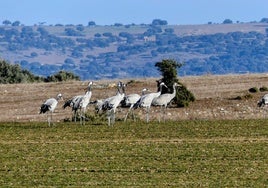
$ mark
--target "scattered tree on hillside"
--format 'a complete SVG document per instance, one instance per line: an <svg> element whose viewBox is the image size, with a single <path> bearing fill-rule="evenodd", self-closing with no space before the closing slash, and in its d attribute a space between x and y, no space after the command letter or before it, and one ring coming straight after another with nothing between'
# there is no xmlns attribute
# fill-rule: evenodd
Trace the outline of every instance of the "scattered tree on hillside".
<svg viewBox="0 0 268 188"><path fill-rule="evenodd" d="M63 71L59 71L59 72L51 76L48 76L47 79L46 77L44 81L47 82L58 82L72 80L78 80L78 81L80 80L79 76L76 75L71 72Z"/></svg>
<svg viewBox="0 0 268 188"><path fill-rule="evenodd" d="M168 25L168 22L165 20L158 19L154 19L152 22L152 25Z"/></svg>
<svg viewBox="0 0 268 188"><path fill-rule="evenodd" d="M93 21L89 21L88 24L89 28L90 27L96 26L96 23Z"/></svg>
<svg viewBox="0 0 268 188"><path fill-rule="evenodd" d="M8 25L12 24L10 23L12 22L8 20L4 20L2 23L7 26Z"/></svg>
<svg viewBox="0 0 268 188"><path fill-rule="evenodd" d="M268 18L262 18L260 22L263 23L268 23Z"/></svg>
<svg viewBox="0 0 268 188"><path fill-rule="evenodd" d="M178 107L184 107L189 105L189 102L193 102L195 99L194 95L182 84L179 81L177 75L177 69L184 65L181 63L179 63L172 59L165 59L160 62L158 62L154 65L157 67L158 71L160 71L163 77L163 78L160 79L160 82L164 82L168 87L168 88L172 88L172 87L174 83L178 83L182 86L180 87L178 87L176 92L176 96L174 99L174 103L177 104ZM163 90L163 93L172 92L172 91Z"/></svg>
<svg viewBox="0 0 268 188"><path fill-rule="evenodd" d="M223 24L232 24L234 22L230 19L225 19L223 22Z"/></svg>
<svg viewBox="0 0 268 188"><path fill-rule="evenodd" d="M20 25L20 21L16 21L12 23L12 26L19 26Z"/></svg>

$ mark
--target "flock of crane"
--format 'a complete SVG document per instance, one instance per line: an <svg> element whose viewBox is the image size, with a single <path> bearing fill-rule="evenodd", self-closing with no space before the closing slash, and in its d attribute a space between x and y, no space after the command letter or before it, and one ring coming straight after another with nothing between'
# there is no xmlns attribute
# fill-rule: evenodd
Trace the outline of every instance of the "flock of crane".
<svg viewBox="0 0 268 188"><path fill-rule="evenodd" d="M129 114L131 113L135 121L135 116L133 110L139 108L145 108L146 114L146 122L149 122L149 114L151 105L157 106L161 106L161 111L162 117L165 121L165 115L167 106L176 95L176 87L179 87L180 85L174 82L173 88L173 92L169 93L161 94L162 90L162 87L167 87L165 83L160 83L158 91L149 93L149 89L144 88L141 95L137 94L133 94L125 95L125 88L126 86L123 82L119 81L117 85L117 93L113 96L105 99L101 99L94 101L90 101L92 94L91 87L92 89L93 82L89 82L86 91L85 95L78 95L71 98L65 101L63 108L70 107L72 110L75 123L79 114L80 117L80 124L85 125L87 106L90 104L95 104L98 113L102 112L107 114L108 126L115 124L115 116L117 108L121 105L129 108L123 120L126 121ZM47 120L49 127L52 122L52 117L53 113L57 106L59 100L63 100L62 94L58 94L56 98L52 98L48 99L42 104L40 109L40 113L47 113ZM159 115L159 122L161 118Z"/></svg>
<svg viewBox="0 0 268 188"><path fill-rule="evenodd" d="M72 110L75 123L76 121L78 113L80 117L80 124L85 125L87 106L90 104L95 104L97 113L103 112L107 114L108 126L115 124L115 116L118 106L129 107L129 108L123 120L126 121L129 114L131 113L135 121L135 116L133 110L139 108L144 108L146 112L146 122L149 122L149 115L151 106L161 106L160 111L162 116L163 117L159 116L159 123L161 119L165 119L165 117L167 106L176 95L176 87L182 86L174 82L173 87L173 92L169 93L161 94L163 87L168 87L163 82L159 84L159 88L157 92L148 93L148 89L144 88L142 91L142 95L137 94L133 94L125 95L125 89L126 85L120 81L119 81L117 85L117 93L113 96L105 99L101 99L94 101L90 101L92 94L91 88L93 84L92 82L89 82L86 91L85 95L78 95L73 97L64 102L63 108L70 107ZM63 99L62 94L58 94L56 98L52 98L48 99L42 104L40 109L40 113L47 113L47 120L49 127L52 122L52 117L53 113L57 106L59 100ZM265 94L258 102L258 107L263 107L268 106L268 94Z"/></svg>

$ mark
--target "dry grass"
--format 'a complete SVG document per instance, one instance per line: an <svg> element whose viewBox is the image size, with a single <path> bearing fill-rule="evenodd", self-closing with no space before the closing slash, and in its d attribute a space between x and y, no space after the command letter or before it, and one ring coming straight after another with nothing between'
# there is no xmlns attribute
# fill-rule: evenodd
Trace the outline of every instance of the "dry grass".
<svg viewBox="0 0 268 188"><path fill-rule="evenodd" d="M263 110L257 108L256 104L259 99L264 93L259 92L255 94L252 94L252 98L241 100L231 100L238 96L244 96L248 93L248 89L252 87L258 87L267 86L268 78L267 74L246 74L244 75L231 75L217 76L211 75L192 77L181 77L180 81L187 86L187 88L193 92L197 100L186 108L168 108L168 119L240 119L263 118L265 114ZM75 95L82 94L88 82L83 82L46 83L0 85L0 100L1 106L0 117L0 121L18 122L41 121L46 121L46 115L39 115L39 109L42 102L47 98L54 97L60 92L67 99ZM96 81L92 91L92 100L104 98L114 95L116 92L116 88L110 86L119 80L104 80L100 81ZM141 89L145 87L152 91L156 91L156 79L140 79L128 85L126 91L128 94L133 93L140 93ZM71 116L71 109L61 109L63 102L62 100L58 106L55 113L55 120L60 121ZM155 119L159 112L159 108L152 108L152 119ZM136 112L142 120L144 114L142 110L137 110ZM126 109L121 109L118 113L119 118L123 116ZM89 105L88 113L93 112L94 107ZM128 82L131 80L122 80Z"/></svg>

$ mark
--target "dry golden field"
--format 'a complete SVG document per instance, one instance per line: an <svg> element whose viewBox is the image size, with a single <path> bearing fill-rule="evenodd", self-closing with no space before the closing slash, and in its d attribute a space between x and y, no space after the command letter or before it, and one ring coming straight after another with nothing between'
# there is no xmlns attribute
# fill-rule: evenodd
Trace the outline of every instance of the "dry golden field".
<svg viewBox="0 0 268 188"><path fill-rule="evenodd" d="M196 101L190 104L190 106L185 108L169 108L167 112L167 119L177 120L182 119L250 119L265 118L265 110L257 108L257 102L266 92L259 92L251 94L252 98L237 100L233 99L239 96L242 97L248 94L248 89L252 87L268 87L268 75L264 74L245 74L241 75L225 75L217 76L211 75L191 77L180 77L179 80L196 96ZM74 82L52 83L16 84L0 85L0 102L1 106L0 110L0 121L5 122L19 122L42 121L46 121L46 115L40 115L39 110L40 106L47 98L54 97L59 93L62 93L65 100L75 95L83 94L87 85L87 81L76 81ZM92 89L92 100L100 99L112 96L116 93L116 87L113 87L119 80L102 80L100 81L94 81L94 85ZM126 94L135 93L140 93L143 88L148 88L152 91L156 91L156 79L144 79L134 80L126 89ZM64 101L60 101L54 115L54 121L62 121L67 118L71 118L71 108L65 109L62 108ZM151 120L155 120L159 112L159 108L151 107ZM118 109L117 118L122 118L128 109ZM144 111L138 108L135 112L138 117L144 119ZM94 113L94 106L90 105L88 109L88 113ZM130 80L121 80L126 83Z"/></svg>

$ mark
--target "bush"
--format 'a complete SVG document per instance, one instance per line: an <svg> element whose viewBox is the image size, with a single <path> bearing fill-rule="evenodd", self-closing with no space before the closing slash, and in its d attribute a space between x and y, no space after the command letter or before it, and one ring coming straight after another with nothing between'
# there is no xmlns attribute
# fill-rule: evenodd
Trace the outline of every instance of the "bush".
<svg viewBox="0 0 268 188"><path fill-rule="evenodd" d="M264 86L262 87L260 87L259 91L262 92L268 91L268 88Z"/></svg>
<svg viewBox="0 0 268 188"><path fill-rule="evenodd" d="M51 76L48 76L47 79L46 77L44 81L47 82L58 82L72 80L80 80L79 76L75 75L71 72L63 71L59 71L59 72Z"/></svg>
<svg viewBox="0 0 268 188"><path fill-rule="evenodd" d="M257 87L253 87L249 89L249 92L252 93L257 93L258 92L258 88Z"/></svg>
<svg viewBox="0 0 268 188"><path fill-rule="evenodd" d="M245 100L253 98L252 94L246 94L243 96L238 96L232 99L235 100L244 100L245 98Z"/></svg>
<svg viewBox="0 0 268 188"><path fill-rule="evenodd" d="M1 61L0 59L0 83L3 84L23 83L32 82L38 82L43 81L43 78L34 75L30 72L27 70L21 69L20 65L17 64L13 65L10 64L3 60Z"/></svg>

